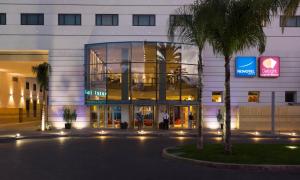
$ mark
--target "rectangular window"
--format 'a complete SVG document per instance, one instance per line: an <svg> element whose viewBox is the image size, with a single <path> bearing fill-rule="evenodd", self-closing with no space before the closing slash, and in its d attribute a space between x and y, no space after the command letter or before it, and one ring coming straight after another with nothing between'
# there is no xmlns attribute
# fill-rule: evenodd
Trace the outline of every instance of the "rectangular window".
<svg viewBox="0 0 300 180"><path fill-rule="evenodd" d="M155 15L133 15L133 26L155 26Z"/></svg>
<svg viewBox="0 0 300 180"><path fill-rule="evenodd" d="M58 14L58 25L81 25L81 14Z"/></svg>
<svg viewBox="0 0 300 180"><path fill-rule="evenodd" d="M222 103L223 101L223 92L221 91L213 91L212 94L212 102Z"/></svg>
<svg viewBox="0 0 300 180"><path fill-rule="evenodd" d="M43 90L41 85L39 89L40 89L40 92L44 91Z"/></svg>
<svg viewBox="0 0 300 180"><path fill-rule="evenodd" d="M118 26L118 14L96 14L96 26Z"/></svg>
<svg viewBox="0 0 300 180"><path fill-rule="evenodd" d="M36 84L33 84L33 91L36 91Z"/></svg>
<svg viewBox="0 0 300 180"><path fill-rule="evenodd" d="M26 89L29 90L29 84L30 86L29 82L26 82Z"/></svg>
<svg viewBox="0 0 300 180"><path fill-rule="evenodd" d="M21 16L21 25L44 25L44 14L38 13L22 13Z"/></svg>
<svg viewBox="0 0 300 180"><path fill-rule="evenodd" d="M183 24L179 22L182 20L192 21L192 15L170 15L170 19L169 17L170 23L171 25L176 23L176 26L180 26ZM187 19L182 19L185 18Z"/></svg>
<svg viewBox="0 0 300 180"><path fill-rule="evenodd" d="M288 17L286 22L284 25L283 20L283 16L281 16L280 19L280 26L283 27L300 27L300 16L294 16Z"/></svg>
<svg viewBox="0 0 300 180"><path fill-rule="evenodd" d="M296 99L297 95L296 91L286 91L285 94L285 102L292 103L292 102L296 102Z"/></svg>
<svg viewBox="0 0 300 180"><path fill-rule="evenodd" d="M4 13L0 13L0 25L6 25L6 14Z"/></svg>
<svg viewBox="0 0 300 180"><path fill-rule="evenodd" d="M248 94L248 102L254 102L258 103L259 101L260 92L258 91L249 91Z"/></svg>

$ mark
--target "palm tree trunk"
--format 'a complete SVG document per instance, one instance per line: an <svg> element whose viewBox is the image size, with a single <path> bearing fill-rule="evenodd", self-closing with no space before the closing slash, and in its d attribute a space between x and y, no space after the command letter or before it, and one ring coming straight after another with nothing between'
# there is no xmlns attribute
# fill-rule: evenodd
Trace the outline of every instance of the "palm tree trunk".
<svg viewBox="0 0 300 180"><path fill-rule="evenodd" d="M45 121L46 117L46 110L45 106L46 96L46 92L44 87L43 92L42 108L41 121L41 130L44 131L45 129L46 124L45 123L46 119Z"/></svg>
<svg viewBox="0 0 300 180"><path fill-rule="evenodd" d="M203 65L202 52L201 48L199 48L198 61L198 68L199 88L198 86L199 90L198 98L199 100L199 112L198 131L197 144L197 148L198 150L202 150L203 148L203 126L202 128L203 120L203 103L202 99L203 93Z"/></svg>
<svg viewBox="0 0 300 180"><path fill-rule="evenodd" d="M226 154L231 154L232 150L231 145L231 105L230 86L230 58L229 56L225 56L225 130L224 149Z"/></svg>

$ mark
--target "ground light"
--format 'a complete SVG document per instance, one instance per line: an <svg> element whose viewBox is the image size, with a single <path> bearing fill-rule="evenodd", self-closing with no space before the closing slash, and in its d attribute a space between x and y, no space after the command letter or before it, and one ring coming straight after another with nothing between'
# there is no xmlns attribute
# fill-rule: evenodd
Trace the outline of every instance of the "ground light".
<svg viewBox="0 0 300 180"><path fill-rule="evenodd" d="M295 136L298 135L294 132L290 133L291 136Z"/></svg>
<svg viewBox="0 0 300 180"><path fill-rule="evenodd" d="M221 135L221 131L217 131L217 134L220 135Z"/></svg>
<svg viewBox="0 0 300 180"><path fill-rule="evenodd" d="M106 132L103 130L102 129L99 133L99 134L104 135Z"/></svg>
<svg viewBox="0 0 300 180"><path fill-rule="evenodd" d="M256 132L255 130L254 135L259 136L260 134L257 130Z"/></svg>
<svg viewBox="0 0 300 180"><path fill-rule="evenodd" d="M18 133L14 136L17 138L19 138L21 136L20 133Z"/></svg>
<svg viewBox="0 0 300 180"><path fill-rule="evenodd" d="M180 135L184 135L185 133L185 132L181 130L177 133Z"/></svg>
<svg viewBox="0 0 300 180"><path fill-rule="evenodd" d="M142 135L147 133L143 130L141 130L137 132L139 133L137 134L141 134Z"/></svg>
<svg viewBox="0 0 300 180"><path fill-rule="evenodd" d="M58 134L63 135L66 133L64 131L59 131L61 132Z"/></svg>
<svg viewBox="0 0 300 180"><path fill-rule="evenodd" d="M287 148L293 150L299 148L296 146L284 146Z"/></svg>

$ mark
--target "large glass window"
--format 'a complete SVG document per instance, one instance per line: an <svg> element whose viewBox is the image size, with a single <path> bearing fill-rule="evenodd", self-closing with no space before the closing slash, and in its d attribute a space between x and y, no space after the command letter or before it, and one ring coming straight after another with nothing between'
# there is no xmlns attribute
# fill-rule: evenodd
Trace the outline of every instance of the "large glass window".
<svg viewBox="0 0 300 180"><path fill-rule="evenodd" d="M118 14L96 14L96 25L99 26L118 26Z"/></svg>
<svg viewBox="0 0 300 180"><path fill-rule="evenodd" d="M21 16L21 25L44 25L44 14L38 13L22 13Z"/></svg>
<svg viewBox="0 0 300 180"><path fill-rule="evenodd" d="M155 15L133 15L133 26L155 26Z"/></svg>
<svg viewBox="0 0 300 180"><path fill-rule="evenodd" d="M6 25L6 13L0 13L0 25Z"/></svg>
<svg viewBox="0 0 300 180"><path fill-rule="evenodd" d="M81 25L81 14L58 14L58 25Z"/></svg>
<svg viewBox="0 0 300 180"><path fill-rule="evenodd" d="M86 86L86 93L87 100L91 100L126 101L133 100L184 101L196 101L198 96L198 69L197 50L194 46L169 43L143 42L128 42L124 43L107 43L100 45L88 46L87 59L88 57L87 65L88 64L86 77L87 81Z"/></svg>

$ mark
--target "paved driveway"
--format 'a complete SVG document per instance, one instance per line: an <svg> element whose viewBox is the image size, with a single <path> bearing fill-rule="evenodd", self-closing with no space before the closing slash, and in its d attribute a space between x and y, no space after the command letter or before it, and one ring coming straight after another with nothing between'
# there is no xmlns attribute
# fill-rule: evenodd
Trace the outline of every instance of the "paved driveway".
<svg viewBox="0 0 300 180"><path fill-rule="evenodd" d="M279 180L300 179L300 174L250 172L230 170L222 170L211 168L202 167L198 165L170 160L163 159L161 156L161 151L163 147L172 146L187 143L192 143L195 139L189 138L185 139L181 139L161 137L150 137L146 138L136 137L121 137L69 138L63 138L50 139L20 140L16 142L6 143L0 143L0 180L13 180L18 179L27 180L57 180L61 179L66 180L108 180L112 179L117 180L169 180L188 180L192 179L215 180L232 180L236 179L241 180L245 179L254 180Z"/></svg>

